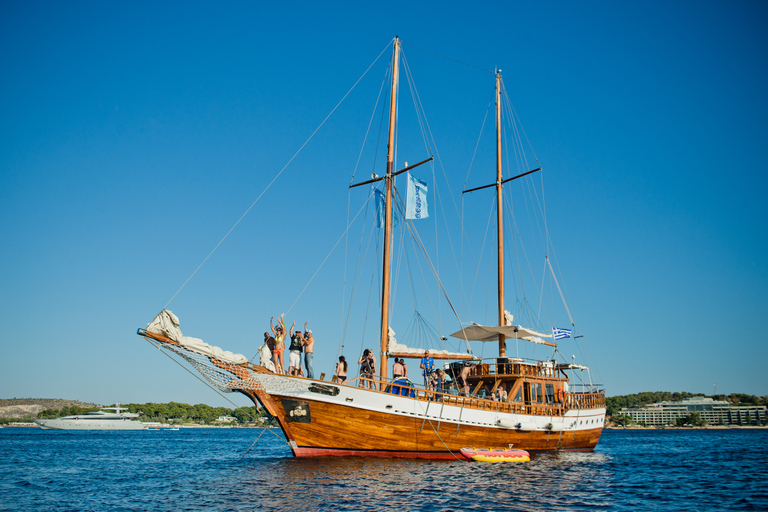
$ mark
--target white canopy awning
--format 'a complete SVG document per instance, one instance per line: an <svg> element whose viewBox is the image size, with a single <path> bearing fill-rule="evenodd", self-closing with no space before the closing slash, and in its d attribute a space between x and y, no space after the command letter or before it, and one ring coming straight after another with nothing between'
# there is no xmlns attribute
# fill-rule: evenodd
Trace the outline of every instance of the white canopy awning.
<svg viewBox="0 0 768 512"><path fill-rule="evenodd" d="M545 341L541 338L551 338L552 334L545 334L520 326L485 326L473 323L470 326L454 333L450 336L471 341L477 341L486 342L497 341L499 334L503 334L508 339L520 339L540 344L552 346L556 346L555 343Z"/></svg>

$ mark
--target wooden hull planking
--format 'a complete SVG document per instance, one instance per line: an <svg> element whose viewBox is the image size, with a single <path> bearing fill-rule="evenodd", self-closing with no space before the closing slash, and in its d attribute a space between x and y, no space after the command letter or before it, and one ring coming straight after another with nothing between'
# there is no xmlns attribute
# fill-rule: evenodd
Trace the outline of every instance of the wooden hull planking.
<svg viewBox="0 0 768 512"><path fill-rule="evenodd" d="M283 405L283 400L294 400L294 397L270 395L262 391L244 393L254 401L259 401L277 418L295 456L299 457L318 456L358 456L400 458L452 459L460 458L459 452L463 446L484 446L496 448L512 447L532 452L539 452L556 450L577 451L592 451L600 439L602 428L556 431L535 430L527 431L477 426L427 418L386 413L332 403L302 399L309 404L308 422L293 421Z"/></svg>

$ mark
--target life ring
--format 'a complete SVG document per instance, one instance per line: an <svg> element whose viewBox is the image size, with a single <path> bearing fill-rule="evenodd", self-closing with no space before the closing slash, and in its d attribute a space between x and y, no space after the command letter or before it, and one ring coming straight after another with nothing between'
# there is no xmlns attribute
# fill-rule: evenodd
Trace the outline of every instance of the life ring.
<svg viewBox="0 0 768 512"><path fill-rule="evenodd" d="M564 399L564 392L562 388L561 387L558 391L557 395L558 397L558 402L562 403Z"/></svg>

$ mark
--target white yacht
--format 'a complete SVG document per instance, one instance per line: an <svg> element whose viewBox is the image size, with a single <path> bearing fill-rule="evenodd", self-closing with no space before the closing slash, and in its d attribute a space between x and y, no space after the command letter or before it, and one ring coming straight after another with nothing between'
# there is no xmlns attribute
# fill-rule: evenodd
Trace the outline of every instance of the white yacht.
<svg viewBox="0 0 768 512"><path fill-rule="evenodd" d="M129 410L126 408L121 408L119 405L115 407L104 407L115 412L109 412L102 410L94 411L79 415L75 415L52 419L39 419L33 421L43 429L76 430L142 430L146 427L138 419L139 414L123 412Z"/></svg>

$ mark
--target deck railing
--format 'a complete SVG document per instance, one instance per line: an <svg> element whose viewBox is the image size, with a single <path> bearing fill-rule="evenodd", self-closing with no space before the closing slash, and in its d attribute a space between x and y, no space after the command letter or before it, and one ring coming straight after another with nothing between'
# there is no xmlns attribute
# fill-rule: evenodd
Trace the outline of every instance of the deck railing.
<svg viewBox="0 0 768 512"><path fill-rule="evenodd" d="M560 416L570 409L593 409L605 407L605 396L603 392L587 393L569 393L565 395L563 402L546 403L515 401L499 401L477 396L463 396L456 394L454 390L445 390L441 392L397 384L373 378L359 377L340 385L356 386L366 388L370 388L377 392L389 394L385 390L392 386L401 393L416 400L428 402L441 402L447 404L474 409L541 416Z"/></svg>

